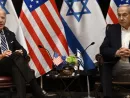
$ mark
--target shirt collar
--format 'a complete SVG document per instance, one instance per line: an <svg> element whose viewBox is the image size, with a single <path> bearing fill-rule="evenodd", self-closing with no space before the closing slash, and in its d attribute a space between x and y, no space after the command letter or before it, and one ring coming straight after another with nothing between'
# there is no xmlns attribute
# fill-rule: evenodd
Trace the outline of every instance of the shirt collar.
<svg viewBox="0 0 130 98"><path fill-rule="evenodd" d="M130 27L127 29L126 29L123 27L121 27L121 30L124 31L130 31Z"/></svg>
<svg viewBox="0 0 130 98"><path fill-rule="evenodd" d="M4 35L4 31L3 28L0 32L3 36Z"/></svg>

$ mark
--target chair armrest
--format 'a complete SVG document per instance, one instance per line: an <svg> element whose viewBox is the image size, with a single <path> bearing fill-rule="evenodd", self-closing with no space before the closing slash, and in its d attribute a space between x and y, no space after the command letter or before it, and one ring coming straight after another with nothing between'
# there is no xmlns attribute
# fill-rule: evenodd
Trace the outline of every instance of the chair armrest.
<svg viewBox="0 0 130 98"><path fill-rule="evenodd" d="M101 54L97 54L95 57L97 61L98 65L103 65L104 61L102 55Z"/></svg>

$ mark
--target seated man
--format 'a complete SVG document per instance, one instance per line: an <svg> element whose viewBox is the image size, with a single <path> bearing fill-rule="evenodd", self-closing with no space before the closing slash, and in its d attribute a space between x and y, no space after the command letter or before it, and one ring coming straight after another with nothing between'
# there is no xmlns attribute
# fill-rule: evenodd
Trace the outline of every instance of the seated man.
<svg viewBox="0 0 130 98"><path fill-rule="evenodd" d="M44 98L44 96L42 92L42 90L39 85L38 85L35 77L34 74L30 68L29 69L28 63L26 59L27 55L26 51L18 42L15 37L15 34L7 29L5 26L6 18L6 14L4 10L0 8L0 75L6 74L11 75L12 75L14 82L16 85L16 87L19 98L26 98L26 82L28 82L29 83L32 90L33 94L36 98Z"/></svg>
<svg viewBox="0 0 130 98"><path fill-rule="evenodd" d="M130 22L130 5L126 4L122 4L124 5L120 5L117 11L118 14L118 18L119 24L115 24L109 25L106 27L106 35L104 40L100 48L100 53L102 54L103 58L106 63L104 63L102 77L102 82L104 98L112 98L112 75L116 76L120 74L122 76L128 77L130 74L130 65L129 61L130 55Z"/></svg>

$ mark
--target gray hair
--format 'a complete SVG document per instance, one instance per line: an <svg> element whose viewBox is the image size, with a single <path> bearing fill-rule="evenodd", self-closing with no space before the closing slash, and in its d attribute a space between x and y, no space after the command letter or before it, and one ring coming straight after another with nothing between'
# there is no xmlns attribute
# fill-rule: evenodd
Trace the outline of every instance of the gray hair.
<svg viewBox="0 0 130 98"><path fill-rule="evenodd" d="M120 4L117 10L121 7L127 7L130 14L130 4Z"/></svg>

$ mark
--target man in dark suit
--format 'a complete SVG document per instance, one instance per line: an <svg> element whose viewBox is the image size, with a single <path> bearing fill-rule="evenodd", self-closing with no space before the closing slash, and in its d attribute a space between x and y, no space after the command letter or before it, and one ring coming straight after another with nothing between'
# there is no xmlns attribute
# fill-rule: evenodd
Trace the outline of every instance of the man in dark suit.
<svg viewBox="0 0 130 98"><path fill-rule="evenodd" d="M35 77L33 71L29 68L27 59L27 55L26 51L18 42L15 37L15 34L9 30L5 26L6 18L6 14L4 10L0 8L0 75L12 75L14 82L16 85L16 87L19 98L26 98L26 82L28 82L29 83L32 90L33 94L36 98L44 98L44 96L42 90L39 85L38 85Z"/></svg>
<svg viewBox="0 0 130 98"><path fill-rule="evenodd" d="M100 52L102 55L105 62L103 67L102 70L102 82L104 98L112 98L112 75L116 76L123 72L126 74L127 71L129 75L128 76L130 75L130 65L129 61L130 53L129 45L130 39L130 5L126 4L122 4L124 5L120 5L117 11L118 15L118 18L119 24L117 24L107 25L106 30L106 35L102 44L100 48Z"/></svg>

